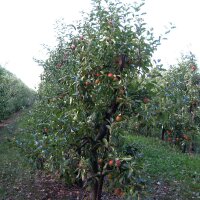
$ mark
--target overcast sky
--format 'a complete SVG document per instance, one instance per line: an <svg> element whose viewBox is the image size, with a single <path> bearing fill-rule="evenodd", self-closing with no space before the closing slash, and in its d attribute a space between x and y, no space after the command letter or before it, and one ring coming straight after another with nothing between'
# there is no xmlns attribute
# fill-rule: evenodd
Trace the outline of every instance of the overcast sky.
<svg viewBox="0 0 200 200"><path fill-rule="evenodd" d="M43 58L44 51L41 44L46 44L53 47L55 44L55 36L54 25L57 19L65 18L66 23L70 23L81 17L79 11L84 10L88 10L90 4L90 0L74 0L70 1L64 0L0 0L0 64L16 75L31 88L37 87L40 80L39 76L43 70L34 62L33 57L39 58ZM147 21L150 27L154 27L155 33L163 33L165 27L171 22L176 25L176 29L172 30L168 37L168 40L163 42L156 55L157 58L161 58L164 64L174 64L179 57L181 52L191 51L200 59L200 30L198 27L198 19L200 19L200 11L199 13L200 4L200 0L146 0L146 4L143 9L147 12ZM125 0L130 2L132 0Z"/></svg>

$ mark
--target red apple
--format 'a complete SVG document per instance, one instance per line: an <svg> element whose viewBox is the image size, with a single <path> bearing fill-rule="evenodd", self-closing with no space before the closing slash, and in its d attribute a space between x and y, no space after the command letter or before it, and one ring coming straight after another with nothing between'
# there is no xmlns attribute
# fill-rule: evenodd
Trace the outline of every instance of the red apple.
<svg viewBox="0 0 200 200"><path fill-rule="evenodd" d="M114 194L117 196L123 196L124 194L122 189L121 188L117 188L114 190Z"/></svg>
<svg viewBox="0 0 200 200"><path fill-rule="evenodd" d="M116 167L118 167L118 169L121 165L121 161L120 160L116 160Z"/></svg>
<svg viewBox="0 0 200 200"><path fill-rule="evenodd" d="M193 65L192 67L191 65L191 70L194 71L196 71L197 67Z"/></svg>
<svg viewBox="0 0 200 200"><path fill-rule="evenodd" d="M94 74L98 77L102 75L99 73Z"/></svg>
<svg viewBox="0 0 200 200"><path fill-rule="evenodd" d="M168 138L168 141L171 142L172 140L172 138Z"/></svg>
<svg viewBox="0 0 200 200"><path fill-rule="evenodd" d="M76 47L73 43L71 46L72 51L73 50L77 49L76 48Z"/></svg>
<svg viewBox="0 0 200 200"><path fill-rule="evenodd" d="M111 168L114 164L114 160L110 160L108 163L108 164Z"/></svg>
<svg viewBox="0 0 200 200"><path fill-rule="evenodd" d="M143 102L146 104L150 102L150 99L146 97L144 97Z"/></svg>
<svg viewBox="0 0 200 200"><path fill-rule="evenodd" d="M92 84L88 81L87 80L84 84L86 85L84 86L88 86Z"/></svg>
<svg viewBox="0 0 200 200"><path fill-rule="evenodd" d="M167 134L170 135L172 134L172 130L167 130Z"/></svg>
<svg viewBox="0 0 200 200"><path fill-rule="evenodd" d="M108 75L107 76L111 78L115 77L114 76L112 73L108 73Z"/></svg>

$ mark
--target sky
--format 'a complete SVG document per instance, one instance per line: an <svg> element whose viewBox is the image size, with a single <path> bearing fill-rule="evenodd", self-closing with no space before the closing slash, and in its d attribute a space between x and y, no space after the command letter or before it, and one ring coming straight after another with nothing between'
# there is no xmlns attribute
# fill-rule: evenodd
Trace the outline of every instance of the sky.
<svg viewBox="0 0 200 200"><path fill-rule="evenodd" d="M4 67L13 73L31 88L36 89L40 81L40 75L42 72L42 68L32 58L41 59L45 58L45 51L42 45L43 44L54 47L56 43L55 21L63 18L67 24L81 18L80 10L88 11L90 4L90 0L72 0L74 1L61 0L0 0L0 65ZM198 27L198 20L200 17L199 9L200 5L200 0L147 0L143 10L148 13L145 17L149 26L154 28L154 32L159 35L165 32L166 28L171 21L176 27L168 36L168 40L164 41L155 54L155 58L161 59L164 65L167 66L176 63L181 54L191 51L195 54L199 62L200 59L200 30ZM134 2L133 0L123 0L125 1Z"/></svg>

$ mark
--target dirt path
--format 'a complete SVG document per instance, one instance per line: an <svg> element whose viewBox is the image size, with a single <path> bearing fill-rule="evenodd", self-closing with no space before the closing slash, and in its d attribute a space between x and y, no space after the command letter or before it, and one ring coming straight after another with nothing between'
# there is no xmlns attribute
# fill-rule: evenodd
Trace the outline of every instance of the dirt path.
<svg viewBox="0 0 200 200"><path fill-rule="evenodd" d="M13 114L7 119L0 122L0 129L5 127L9 125L9 124L13 124L19 117L22 113L22 111L19 111Z"/></svg>

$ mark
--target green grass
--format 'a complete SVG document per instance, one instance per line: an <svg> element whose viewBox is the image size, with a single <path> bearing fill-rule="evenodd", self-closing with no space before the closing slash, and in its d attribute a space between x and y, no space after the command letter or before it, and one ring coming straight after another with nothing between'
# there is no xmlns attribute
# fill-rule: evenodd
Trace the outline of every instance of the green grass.
<svg viewBox="0 0 200 200"><path fill-rule="evenodd" d="M185 200L190 199L200 199L200 155L190 155L181 153L178 149L171 145L167 143L157 139L153 138L148 138L140 136L129 136L125 139L129 142L134 143L140 146L144 155L144 168L143 175L149 185L148 187L149 195L156 190L151 186L154 185L157 189L163 185L168 192L168 196L164 198L159 199L181 199Z"/></svg>
<svg viewBox="0 0 200 200"><path fill-rule="evenodd" d="M142 178L146 180L146 193L143 195L141 200L151 200L155 199L162 200L185 200L200 199L200 155L190 155L181 153L177 148L167 143L154 138L150 138L139 136L130 135L125 138L127 143L133 143L140 147L143 154L144 168L142 172ZM37 188L34 184L34 170L28 163L25 157L20 152L20 151L13 143L15 135L14 133L17 128L17 124L24 122L22 121L13 124L4 129L0 129L0 200L12 198L15 199L27 199L27 197L30 192L35 195L35 199L39 198L40 193L34 194Z"/></svg>
<svg viewBox="0 0 200 200"><path fill-rule="evenodd" d="M32 180L33 172L26 159L22 154L21 156L19 149L14 146L13 142L14 132L17 128L17 124L15 123L13 124L8 126L0 129L0 200L9 199L26 199L27 197L22 192L26 187L30 188L31 186L30 180Z"/></svg>

